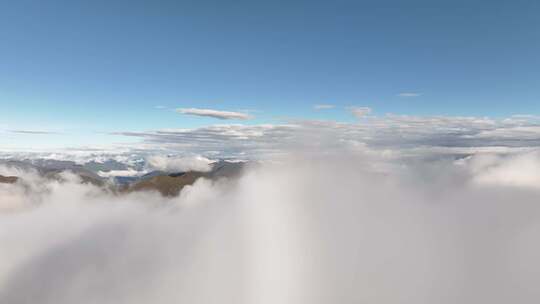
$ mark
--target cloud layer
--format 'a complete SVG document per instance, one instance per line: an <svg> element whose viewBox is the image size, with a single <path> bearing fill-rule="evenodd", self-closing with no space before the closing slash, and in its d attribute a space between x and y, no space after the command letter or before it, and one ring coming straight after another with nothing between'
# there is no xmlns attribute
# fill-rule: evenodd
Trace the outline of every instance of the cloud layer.
<svg viewBox="0 0 540 304"><path fill-rule="evenodd" d="M82 185L67 172L63 181L42 179L34 172L1 167L0 174L21 175L24 179L15 185L0 185L1 203L12 207L0 210L0 303L28 303L38 298L42 304L131 303L299 303L359 302L382 303L507 303L517 299L522 303L534 303L540 296L537 286L540 264L537 259L540 249L536 241L540 226L539 188L534 183L538 177L533 174L521 176L518 184L499 177L523 172L523 168L538 168L540 161L537 151L507 157L484 152L461 160L414 161L388 160L383 156L343 151L337 156L322 152L317 154L300 154L252 168L237 182L199 180L175 198L164 198L149 192L118 196L91 185Z"/></svg>
<svg viewBox="0 0 540 304"><path fill-rule="evenodd" d="M234 124L221 124L189 129L166 129L135 132L131 131L117 132L112 135L133 138L132 142L99 147L76 148L50 151L20 151L0 150L0 158L48 158L78 161L117 159L122 161L143 159L149 156L166 154L182 156L201 155L210 159L223 158L258 159L290 152L291 150L316 151L323 149L348 149L368 151L389 155L417 155L421 157L442 154L463 156L480 151L508 152L532 149L540 146L540 118L533 116L518 115L500 119L493 119L486 117L414 116L388 114L383 116L363 116L356 123L345 123L332 121L300 120L292 120L287 123L250 125ZM365 115L366 111L360 109L361 115Z"/></svg>
<svg viewBox="0 0 540 304"><path fill-rule="evenodd" d="M518 116L501 119L493 119L482 117L407 116L390 114L381 117L371 116L363 117L358 123L342 123L330 121L293 121L289 124L269 125L240 125L234 124L216 125L192 129L172 129L142 132L122 132L117 134L142 139L145 147L150 150L155 149L170 151L184 151L211 157L253 158L284 153L291 150L300 150L317 151L321 149L347 149L381 151L385 153L428 155L435 153L464 155L480 151L517 151L534 148L540 146L540 121L535 117L524 117ZM365 115L366 110L360 110L360 114Z"/></svg>

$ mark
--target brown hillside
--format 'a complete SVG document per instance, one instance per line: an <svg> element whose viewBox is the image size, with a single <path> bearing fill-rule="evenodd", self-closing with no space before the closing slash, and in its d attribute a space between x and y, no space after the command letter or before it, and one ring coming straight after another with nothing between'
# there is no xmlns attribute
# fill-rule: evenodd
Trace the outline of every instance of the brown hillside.
<svg viewBox="0 0 540 304"><path fill-rule="evenodd" d="M14 176L4 176L0 175L0 183L12 184L18 181L18 177Z"/></svg>
<svg viewBox="0 0 540 304"><path fill-rule="evenodd" d="M188 185L192 185L198 178L203 176L203 173L197 172L186 172L188 173L178 174L164 175L156 176L146 180L143 180L134 184L127 189L127 191L156 191L160 192L164 196L168 196L170 197L178 195L184 186Z"/></svg>

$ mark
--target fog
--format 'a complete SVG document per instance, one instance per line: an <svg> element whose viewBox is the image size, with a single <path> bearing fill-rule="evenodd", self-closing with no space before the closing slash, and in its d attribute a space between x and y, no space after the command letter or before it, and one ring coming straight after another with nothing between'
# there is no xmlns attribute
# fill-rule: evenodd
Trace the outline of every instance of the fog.
<svg viewBox="0 0 540 304"><path fill-rule="evenodd" d="M63 304L82 303L365 303L538 303L540 271L538 236L540 232L539 175L540 157L536 151L509 155L484 153L457 160L453 158L403 160L343 151L332 155L296 154L247 169L239 180L210 181L202 179L184 189L178 198L164 198L155 193L115 194L88 184L80 184L76 176L65 172L62 180L44 180L35 172L0 168L0 174L23 176L15 185L0 184L0 303L40 303Z"/></svg>

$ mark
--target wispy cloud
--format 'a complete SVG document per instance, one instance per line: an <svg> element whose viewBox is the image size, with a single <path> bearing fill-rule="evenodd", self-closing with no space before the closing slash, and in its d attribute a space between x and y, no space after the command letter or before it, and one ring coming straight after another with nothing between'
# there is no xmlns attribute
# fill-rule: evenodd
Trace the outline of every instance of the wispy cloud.
<svg viewBox="0 0 540 304"><path fill-rule="evenodd" d="M348 107L347 109L354 115L358 118L362 118L366 116L371 113L372 109L368 107Z"/></svg>
<svg viewBox="0 0 540 304"><path fill-rule="evenodd" d="M422 93L416 92L402 92L396 95L399 97L417 97L422 95Z"/></svg>
<svg viewBox="0 0 540 304"><path fill-rule="evenodd" d="M167 107L162 105L158 105L153 108L157 109L167 109Z"/></svg>
<svg viewBox="0 0 540 304"><path fill-rule="evenodd" d="M330 109L335 108L335 106L330 104L318 104L314 105L314 107L315 110L319 110Z"/></svg>
<svg viewBox="0 0 540 304"><path fill-rule="evenodd" d="M225 120L246 120L254 118L252 115L246 113L229 111L223 111L211 109L189 108L179 108L175 111L181 114L208 117Z"/></svg>
<svg viewBox="0 0 540 304"><path fill-rule="evenodd" d="M39 135L56 134L61 134L58 132L41 130L6 130L11 133L24 134L32 134Z"/></svg>

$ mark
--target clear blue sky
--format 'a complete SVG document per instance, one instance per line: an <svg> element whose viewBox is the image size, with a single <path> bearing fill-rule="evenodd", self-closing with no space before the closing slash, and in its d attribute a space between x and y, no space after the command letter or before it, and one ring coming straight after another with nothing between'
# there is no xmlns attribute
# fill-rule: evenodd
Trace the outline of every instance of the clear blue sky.
<svg viewBox="0 0 540 304"><path fill-rule="evenodd" d="M423 115L469 115L501 117L516 114L540 114L540 1L500 1L494 0L454 1L236 1L66 1L19 0L0 1L0 130L48 130L66 132L69 136L57 135L55 141L75 140L83 144L87 138L106 141L107 136L96 132L192 127L225 121L181 115L170 110L181 107L207 108L230 111L249 110L258 118L243 123L273 123L284 117L348 120L354 119L343 107L352 106L370 106L376 115L387 113ZM5 134L11 143L29 141L24 134ZM336 109L321 111L313 110L313 104L334 104ZM403 92L421 93L416 97L398 97ZM155 109L158 105L169 109Z"/></svg>

